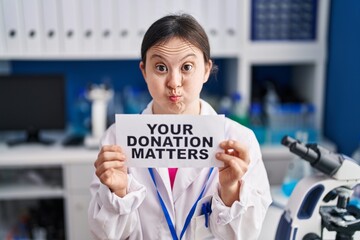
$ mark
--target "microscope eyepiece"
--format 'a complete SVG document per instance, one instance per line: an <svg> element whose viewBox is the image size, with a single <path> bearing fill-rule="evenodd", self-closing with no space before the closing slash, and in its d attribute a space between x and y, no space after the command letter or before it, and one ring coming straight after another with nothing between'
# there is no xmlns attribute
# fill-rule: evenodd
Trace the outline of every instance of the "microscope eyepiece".
<svg viewBox="0 0 360 240"><path fill-rule="evenodd" d="M291 144L295 142L297 142L299 141L291 137L286 135L286 136L283 137L281 143L281 144L285 146L290 147Z"/></svg>
<svg viewBox="0 0 360 240"><path fill-rule="evenodd" d="M307 161L315 168L326 174L330 175L330 176L334 174L342 164L342 159L340 155L333 153L326 149L315 144L304 144L300 142L300 141L289 136L284 136L281 142L284 146L288 147L291 152L297 155L303 159Z"/></svg>
<svg viewBox="0 0 360 240"><path fill-rule="evenodd" d="M309 147L302 143L300 141L289 136L284 136L282 140L282 143L283 145L288 147L290 151L304 159L312 163L318 159L318 155L317 152L312 149L309 148Z"/></svg>

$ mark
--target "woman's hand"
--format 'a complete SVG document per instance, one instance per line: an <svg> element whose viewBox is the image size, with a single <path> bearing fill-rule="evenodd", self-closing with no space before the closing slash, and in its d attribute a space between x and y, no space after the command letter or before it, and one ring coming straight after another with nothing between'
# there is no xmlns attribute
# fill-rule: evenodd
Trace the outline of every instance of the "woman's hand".
<svg viewBox="0 0 360 240"><path fill-rule="evenodd" d="M96 171L95 173L102 183L108 187L113 192L117 195L121 197L125 196L127 192L128 179L127 172L127 168L125 164L126 157L122 150L120 146L114 145L110 145L106 146L103 146L100 151L97 159L94 164Z"/></svg>
<svg viewBox="0 0 360 240"><path fill-rule="evenodd" d="M242 176L246 173L250 162L248 151L246 147L238 142L233 140L227 140L220 143L220 146L224 151L216 154L216 158L224 163L224 167L220 168L219 169L220 197L227 206L231 206L234 201L239 200L241 181Z"/></svg>

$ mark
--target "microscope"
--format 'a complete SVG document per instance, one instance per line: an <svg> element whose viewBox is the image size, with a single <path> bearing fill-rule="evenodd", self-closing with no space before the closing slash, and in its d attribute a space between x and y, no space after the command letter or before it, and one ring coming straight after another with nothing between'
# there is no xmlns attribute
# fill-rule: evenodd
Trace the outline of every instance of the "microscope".
<svg viewBox="0 0 360 240"><path fill-rule="evenodd" d="M87 98L92 102L91 115L91 124L92 126L91 131L91 135L85 136L85 146L89 148L98 148L100 140L105 131L107 126L106 122L107 118L107 110L108 102L113 96L113 90L104 84L99 85L92 85L89 89L87 94Z"/></svg>
<svg viewBox="0 0 360 240"><path fill-rule="evenodd" d="M312 167L318 170L318 173L300 180L293 191L278 224L275 240L316 240L329 239L324 237L325 229L329 232L335 232L336 240L353 240L354 233L360 230L360 209L354 206L348 204L350 198L353 192L353 188L360 183L360 167L355 161L344 155L334 153L323 147L315 143L304 144L297 140L286 135L282 140L282 144L287 147L292 153L309 162Z"/></svg>

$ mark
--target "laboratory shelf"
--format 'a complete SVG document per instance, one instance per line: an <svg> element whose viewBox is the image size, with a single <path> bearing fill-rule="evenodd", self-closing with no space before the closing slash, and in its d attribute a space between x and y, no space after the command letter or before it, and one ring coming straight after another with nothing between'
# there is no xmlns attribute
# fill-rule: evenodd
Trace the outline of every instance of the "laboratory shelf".
<svg viewBox="0 0 360 240"><path fill-rule="evenodd" d="M17 199L15 200L28 199L35 199L56 198L60 198L64 197L64 189L60 187L46 186L20 185L22 186L16 185L6 185L4 186L0 185L0 200L12 200Z"/></svg>

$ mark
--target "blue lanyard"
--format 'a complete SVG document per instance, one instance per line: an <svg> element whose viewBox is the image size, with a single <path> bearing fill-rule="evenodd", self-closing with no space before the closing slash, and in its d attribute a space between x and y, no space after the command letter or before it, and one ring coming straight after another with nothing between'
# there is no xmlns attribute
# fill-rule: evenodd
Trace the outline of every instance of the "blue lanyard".
<svg viewBox="0 0 360 240"><path fill-rule="evenodd" d="M152 168L148 168L150 174L156 188L157 193L159 200L161 206L168 225L172 236L173 240L178 240L182 238L188 226L195 211L196 206L198 202L202 197L204 193L207 184L213 170L213 168L210 169L207 179L205 183L199 196L189 212L187 217L183 228L180 235L180 238L178 238L174 225L171 220L170 215L160 194L157 186Z"/></svg>

